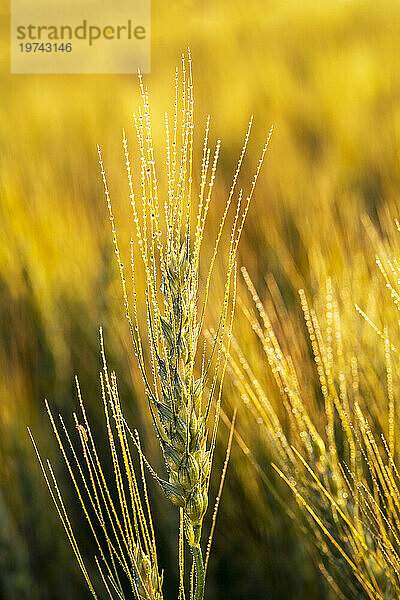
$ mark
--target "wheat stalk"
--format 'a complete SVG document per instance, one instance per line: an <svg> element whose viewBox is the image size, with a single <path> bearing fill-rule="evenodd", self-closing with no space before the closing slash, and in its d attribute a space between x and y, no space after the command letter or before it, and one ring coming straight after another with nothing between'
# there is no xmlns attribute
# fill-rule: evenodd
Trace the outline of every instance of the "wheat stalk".
<svg viewBox="0 0 400 600"><path fill-rule="evenodd" d="M239 243L250 204L272 132L270 130L247 195L235 189L248 144L252 123L251 117L206 271L205 283L201 286L202 250L206 221L212 198L221 143L218 139L213 154L209 146L210 118L206 124L197 198L193 199L193 155L194 107L191 52L182 58L181 79L176 71L174 113L171 120L165 114L166 134L166 184L165 201L161 206L148 91L139 72L142 105L134 118L140 165L139 194L136 190L127 138L124 130L122 143L134 229L130 244L131 290L127 283L119 246L111 199L101 151L98 146L99 161L111 226L113 241L121 278L125 312L155 431L161 446L167 478L157 475L142 451L137 433L131 431L121 411L115 373L108 374L101 331L101 348L104 366L101 381L104 408L118 500L118 508L114 503L97 453L78 386L83 425L75 418L87 472L86 476L67 430L60 421L76 464L71 465L48 403L47 408L58 443L102 559L95 561L109 597L125 598L119 575L122 569L136 599L161 600L163 576L159 574L155 539L144 475L145 466L180 513L179 544L180 600L185 598L183 542L185 538L193 557L190 598L203 600L205 585L205 572L201 542L203 521L208 505L208 495L221 408L222 388L229 353L236 300L236 259ZM226 250L226 267L219 316L209 355L199 351L211 290L213 269L221 249L230 217L229 239ZM34 442L43 473L81 569L93 596L98 597L81 555L50 463L50 479ZM139 457L143 491L139 491L130 444L135 446ZM214 511L206 558L208 562L219 503L219 496ZM220 488L222 492L233 434L232 426ZM138 273L143 273L144 288L143 297L137 293ZM143 335L139 314L145 313L147 336ZM103 533L103 542L96 533L99 525ZM141 272L137 263L136 253L140 254Z"/></svg>
<svg viewBox="0 0 400 600"><path fill-rule="evenodd" d="M203 518L208 506L208 493L219 419L222 386L227 360L223 354L223 344L229 347L235 307L236 289L236 255L241 234L272 131L270 131L247 197L240 190L230 231L224 289L219 320L208 360L197 351L209 300L212 273L230 208L234 198L237 180L249 139L252 123L251 119L218 230L213 252L208 266L203 298L199 299L200 260L206 220L212 197L221 144L218 140L212 156L208 146L209 118L206 125L200 176L200 187L196 207L192 195L193 147L193 89L190 52L182 61L181 107L178 109L178 75L175 81L176 94L172 143L170 132L170 120L166 114L166 133L168 189L163 212L159 203L158 182L155 165L148 91L139 75L143 106L134 118L141 161L142 206L138 206L134 189L128 142L124 131L123 144L135 229L135 239L142 262L145 280L145 300L150 360L145 357L143 336L139 324L136 288L137 271L134 239L131 239L132 311L129 302L124 266L121 260L109 190L100 149L99 158L111 223L114 243L121 276L126 313L150 411L161 446L168 479L157 478L166 496L180 510L185 537L192 553L196 576L194 599L199 600L204 596L204 575L203 556L200 546ZM211 422L211 408L215 398L216 404ZM196 377L196 366L201 372Z"/></svg>

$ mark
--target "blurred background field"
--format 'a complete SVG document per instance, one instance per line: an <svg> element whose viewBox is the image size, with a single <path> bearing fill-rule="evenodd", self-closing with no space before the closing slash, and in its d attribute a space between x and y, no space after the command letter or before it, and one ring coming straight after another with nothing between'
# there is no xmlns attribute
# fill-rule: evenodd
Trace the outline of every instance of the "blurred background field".
<svg viewBox="0 0 400 600"><path fill-rule="evenodd" d="M273 123L275 130L241 243L240 264L245 264L262 298L268 296L266 278L272 275L279 286L292 328L283 323L289 347L304 364L303 377L311 389L313 377L307 346L296 339L305 335L296 292L301 287L313 298L328 274L346 297L347 307L357 302L381 323L386 315L374 262L378 238L388 252L398 248L393 222L397 215L400 174L400 2L377 3L367 0L310 2L306 0L152 1L152 73L144 79L150 88L155 142L160 162L164 159L164 111L172 108L174 68L188 44L193 54L197 140L201 139L207 115L211 114L212 140L223 140L215 192L215 203L208 229L211 245L251 113L256 122L240 181L250 182L266 132ZM102 430L98 376L100 366L98 327L104 328L110 366L117 370L126 417L142 432L145 446L156 465L158 455L146 433L149 422L123 312L121 294L97 160L96 143L102 147L120 235L129 241L129 201L121 145L122 127L134 146L132 115L140 100L135 76L29 76L8 74L8 14L3 6L1 24L0 223L0 599L67 600L89 598L44 485L25 428L30 425L44 454L52 458L62 479L63 472L44 409L44 397L68 418L76 407L73 378L76 373L99 436ZM308 534L292 520L236 445L229 470L210 567L207 598L328 599L330 591L316 564ZM166 583L166 598L174 598L175 537L169 504L154 489L155 519L161 546L161 563L170 573ZM227 381L225 412L238 405L238 429L266 473L269 469L269 457L253 418ZM270 385L250 325L239 308L235 329L250 362L257 363L258 376ZM362 320L349 313L347 337L364 349L366 362L375 360L376 346L370 337L365 342ZM86 555L92 552L66 476L63 485ZM383 366L378 363L371 379L371 410L379 420L385 399L377 392ZM317 391L309 394L316 421L323 412ZM272 478L286 506L293 504L291 493ZM222 425L219 461L221 465L227 433ZM202 153L198 142L197 165ZM279 409L279 395L272 399Z"/></svg>

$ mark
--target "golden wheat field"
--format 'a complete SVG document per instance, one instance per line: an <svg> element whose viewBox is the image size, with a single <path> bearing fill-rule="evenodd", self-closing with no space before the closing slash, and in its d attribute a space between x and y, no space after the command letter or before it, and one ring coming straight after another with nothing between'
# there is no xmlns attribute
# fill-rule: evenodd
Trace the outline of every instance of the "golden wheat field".
<svg viewBox="0 0 400 600"><path fill-rule="evenodd" d="M9 8L1 6L0 244L0 600L162 599L231 600L400 599L400 317L400 2L361 0L252 0L151 1L151 73L142 75L10 74Z"/></svg>

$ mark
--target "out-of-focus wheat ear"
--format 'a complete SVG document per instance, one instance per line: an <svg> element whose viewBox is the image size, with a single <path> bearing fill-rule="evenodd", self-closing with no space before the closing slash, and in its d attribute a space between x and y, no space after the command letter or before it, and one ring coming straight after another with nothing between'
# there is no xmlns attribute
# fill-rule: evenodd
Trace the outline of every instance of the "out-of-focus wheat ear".
<svg viewBox="0 0 400 600"><path fill-rule="evenodd" d="M365 458L373 480L379 490L379 482L382 486L383 490L386 490L386 482L384 476L384 465L378 448L370 426L368 420L362 412L360 406L356 404L355 408L355 412L360 424L361 431L366 451Z"/></svg>
<svg viewBox="0 0 400 600"><path fill-rule="evenodd" d="M310 310L314 331L319 349L319 354L322 359L319 368L321 387L325 402L325 411L327 419L327 428L328 447L334 464L334 468L337 469L338 461L337 449L335 439L335 414L334 416L336 390L334 385L333 366L333 350L331 345L333 325L333 304L332 285L331 278L328 277L326 281L326 294L325 299L327 327L326 343L323 339L319 322L314 310ZM338 406L341 403L337 402Z"/></svg>
<svg viewBox="0 0 400 600"><path fill-rule="evenodd" d="M280 469L272 462L272 466L283 480L290 488L294 494L298 502L304 507L327 538L345 560L347 564L351 567L355 576L362 586L371 600L375 600L378 598L383 598L365 577L359 568L351 559L332 535L319 517L296 488L296 484L288 479Z"/></svg>
<svg viewBox="0 0 400 600"><path fill-rule="evenodd" d="M241 271L246 285L258 314L261 320L261 324L251 308L239 297L239 305L246 318L259 339L279 391L293 431L300 430L308 430L313 440L319 437L309 418L301 397L296 374L293 373L294 369L290 365L289 358L286 358L280 346L270 320L258 295L254 285L245 267L242 267ZM263 391L258 387L256 378L251 378L251 387L255 390L249 396L263 419L266 415L273 421L273 426L270 430L274 439L278 431L282 442L277 439L277 447L279 452L285 448L285 452L290 460L294 460L289 445L284 435L278 419ZM237 349L240 360L248 373L251 369L241 351ZM308 453L311 454L312 450L311 443L306 443ZM262 405L266 412L259 410L259 399L262 399ZM239 365L239 372L244 370Z"/></svg>
<svg viewBox="0 0 400 600"><path fill-rule="evenodd" d="M360 377L358 365L358 361L357 356L353 355L351 357L351 380L354 403L359 404L360 400ZM361 451L359 445L355 442L355 465L354 472L358 479L363 468L362 463L362 458ZM358 491L356 488L355 493L355 518L357 521L359 508L358 499ZM354 439L357 441L357 437L353 432ZM354 433L354 428L351 423L350 426Z"/></svg>
<svg viewBox="0 0 400 600"><path fill-rule="evenodd" d="M244 405L252 411L255 418L260 418L270 432L276 444L277 451L284 462L289 458L293 463L294 458L291 452L289 442L283 431L277 415L245 357L236 338L232 335L231 344L232 350L229 355L229 360L230 376L242 399L245 398ZM240 295L237 302L241 303ZM223 352L226 353L226 347Z"/></svg>
<svg viewBox="0 0 400 600"><path fill-rule="evenodd" d="M323 342L318 321L315 312L309 307L304 290L299 290L299 294L305 322L308 332L317 368L321 389L325 404L325 411L328 419L327 428L327 434L329 446L329 451L334 458L337 465L337 454L334 433L334 426L333 403L332 398L329 392L329 383L327 379L326 368L326 353Z"/></svg>
<svg viewBox="0 0 400 600"><path fill-rule="evenodd" d="M390 520L390 509L384 512L378 502L384 499L382 497L376 500L374 496L366 486L363 481L356 481L353 474L349 471L347 465L344 465L349 476L355 486L359 488L358 493L358 497L360 505L360 510L363 520L364 527L370 535L379 550L381 551L386 563L391 566L396 574L397 578L399 574L397 566L399 558L392 542L394 541L397 549L399 544L399 540L393 525ZM370 574L370 570L367 564L365 567L372 580L375 581L374 577ZM387 575L389 580L393 581L390 572Z"/></svg>
<svg viewBox="0 0 400 600"><path fill-rule="evenodd" d="M394 267L393 261L389 258L385 258L384 263L380 257L376 257L375 261L384 279L386 287L390 293L390 296L396 310L399 311L400 309L400 295L396 288L398 287L398 276L399 278L398 267Z"/></svg>
<svg viewBox="0 0 400 600"><path fill-rule="evenodd" d="M319 562L317 566L323 576L326 580L333 591L335 595L335 597L339 600L347 600L345 596L340 589L337 584L335 580L325 567L322 562Z"/></svg>
<svg viewBox="0 0 400 600"><path fill-rule="evenodd" d="M368 316L361 308L358 304L355 304L355 309L372 328L375 332L381 339L385 341L386 338L384 332L381 330L379 328ZM388 342L390 346L390 350L395 353L400 354L398 350L389 339Z"/></svg>
<svg viewBox="0 0 400 600"><path fill-rule="evenodd" d="M333 307L333 317L335 336L337 347L337 359L339 367L339 387L340 393L339 395L343 409L341 412L341 417L342 425L344 429L350 453L350 464L354 474L356 471L357 451L355 441L351 431L350 416L351 415L349 399L349 391L346 384L343 340L341 320L337 298L334 298L332 303Z"/></svg>
<svg viewBox="0 0 400 600"><path fill-rule="evenodd" d="M277 492L276 487L272 482L261 465L256 459L253 452L247 445L243 438L239 433L237 429L234 430L234 438L243 454L259 475L261 479L272 496L282 508L291 520L296 520L296 515L290 508L284 498ZM222 408L221 409L221 418L227 427L230 428L231 422Z"/></svg>
<svg viewBox="0 0 400 600"><path fill-rule="evenodd" d="M387 385L388 407L388 441L391 454L394 455L395 447L395 401L393 387L393 376L391 354L388 332L388 329L385 325L384 330L385 341L384 345L386 368L386 381Z"/></svg>
<svg viewBox="0 0 400 600"><path fill-rule="evenodd" d="M381 438L383 442L385 449L389 459L390 465L398 480L400 483L400 474L394 461L393 455L383 434L381 434Z"/></svg>
<svg viewBox="0 0 400 600"><path fill-rule="evenodd" d="M331 494L321 482L320 480L308 463L305 460L294 446L292 446L292 450L311 476L323 494L335 508L338 513L343 520L347 525L352 533L358 540L362 546L364 550L368 551L368 548L365 543L363 538L350 520L343 511Z"/></svg>
<svg viewBox="0 0 400 600"><path fill-rule="evenodd" d="M368 490L363 481L360 482L361 498L368 501L363 508L367 510L366 514L372 514L374 521L378 526L378 531L385 532L387 527L393 534L393 528L389 522L390 515L394 516L390 495L387 489L387 483L385 479L384 470L381 460L377 456L377 447L367 420L362 413L358 405L356 408L356 414L360 424L360 428L364 445L362 452L367 465L374 485L373 490L374 495ZM385 512L381 509L381 504L385 507Z"/></svg>
<svg viewBox="0 0 400 600"><path fill-rule="evenodd" d="M216 498L212 518L212 524L207 544L204 568L205 576L206 576L208 565L214 534L218 512L227 470L229 462L236 420L237 413L237 409L235 408L230 426L229 435L225 458L221 475L219 487Z"/></svg>

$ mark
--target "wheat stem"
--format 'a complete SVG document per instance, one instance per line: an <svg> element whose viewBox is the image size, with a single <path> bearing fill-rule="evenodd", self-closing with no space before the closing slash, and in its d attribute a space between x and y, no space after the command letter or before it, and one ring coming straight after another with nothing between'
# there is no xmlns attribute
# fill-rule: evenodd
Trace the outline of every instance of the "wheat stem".
<svg viewBox="0 0 400 600"><path fill-rule="evenodd" d="M192 546L191 549L193 556L193 560L195 568L196 580L195 590L194 595L194 600L203 600L204 596L205 582L205 575L203 558L201 549L199 545L197 546Z"/></svg>

